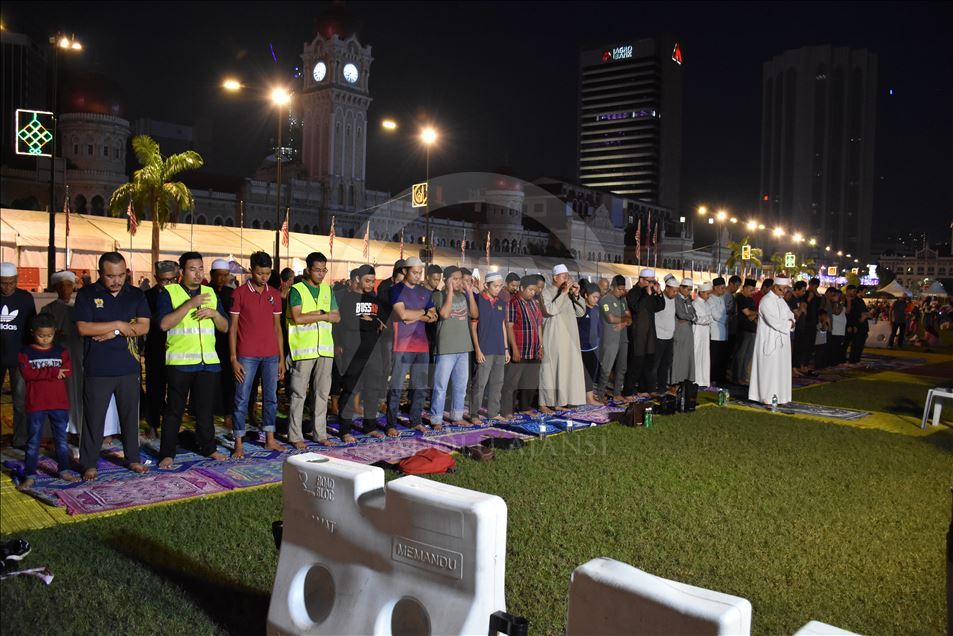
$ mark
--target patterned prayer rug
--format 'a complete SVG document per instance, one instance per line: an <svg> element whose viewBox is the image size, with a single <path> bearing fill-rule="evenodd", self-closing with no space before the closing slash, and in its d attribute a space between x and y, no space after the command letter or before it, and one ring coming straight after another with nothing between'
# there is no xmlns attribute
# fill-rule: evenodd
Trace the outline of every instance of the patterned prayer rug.
<svg viewBox="0 0 953 636"><path fill-rule="evenodd" d="M134 480L118 482L88 482L67 490L60 491L56 493L60 500L65 504L70 515L85 514L204 495L227 491L228 489L209 477L193 470L188 470L181 473L161 473L153 472Z"/></svg>
<svg viewBox="0 0 953 636"><path fill-rule="evenodd" d="M868 412L836 407L794 402L778 405L778 412L786 414L808 415L814 417L852 421L872 415ZM737 403L741 405L771 411L771 406L748 400L738 400Z"/></svg>
<svg viewBox="0 0 953 636"><path fill-rule="evenodd" d="M243 488L277 482L281 481L284 461L275 461L276 458L262 460L250 459L246 450L246 459L233 461L213 462L192 469L196 472L207 476L214 480L227 489Z"/></svg>
<svg viewBox="0 0 953 636"><path fill-rule="evenodd" d="M394 463L411 456L426 448L436 448L446 451L446 447L439 445L428 438L420 437L409 439L392 439L387 443L343 446L339 447L319 447L311 450L331 456L363 464L373 464L380 461Z"/></svg>
<svg viewBox="0 0 953 636"><path fill-rule="evenodd" d="M462 432L452 432L433 435L424 438L429 442L441 445L453 450L460 450L468 446L478 445L484 440L490 438L497 438L510 439L517 438L525 440L533 438L532 436L495 427L487 427L467 430Z"/></svg>

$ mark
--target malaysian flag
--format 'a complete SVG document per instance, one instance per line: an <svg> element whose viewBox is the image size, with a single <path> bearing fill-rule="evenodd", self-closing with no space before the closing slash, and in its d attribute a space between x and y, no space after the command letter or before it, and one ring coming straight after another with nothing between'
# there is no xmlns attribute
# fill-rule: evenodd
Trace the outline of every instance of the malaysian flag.
<svg viewBox="0 0 953 636"><path fill-rule="evenodd" d="M369 258L369 220L366 226L365 233L363 241L363 259L368 262Z"/></svg>
<svg viewBox="0 0 953 636"><path fill-rule="evenodd" d="M466 239L466 231L465 229L463 235L463 239L461 242L461 267L465 261Z"/></svg>
<svg viewBox="0 0 953 636"><path fill-rule="evenodd" d="M486 245L486 258L488 263L489 263L490 257L490 250L491 236L490 231L487 232Z"/></svg>
<svg viewBox="0 0 953 636"><path fill-rule="evenodd" d="M65 197L64 203L65 223L65 232L67 239L70 234L70 217L71 213L70 208L70 200L68 192L68 185L67 188L67 193Z"/></svg>
<svg viewBox="0 0 953 636"><path fill-rule="evenodd" d="M135 236L138 228L138 220L135 213L133 206L132 199L130 199L127 209L126 215L127 215L129 222L129 231L132 236Z"/></svg>
<svg viewBox="0 0 953 636"><path fill-rule="evenodd" d="M635 235L635 250L637 265L640 265L641 253L641 218L639 218Z"/></svg>
<svg viewBox="0 0 953 636"><path fill-rule="evenodd" d="M652 244L654 248L654 255L653 266L657 266L658 256L658 246L657 242L658 238L658 228L659 222L657 219L655 225L653 229Z"/></svg>
<svg viewBox="0 0 953 636"><path fill-rule="evenodd" d="M289 220L290 208L286 208L286 215L283 223L281 227L282 245L287 247L290 245Z"/></svg>
<svg viewBox="0 0 953 636"><path fill-rule="evenodd" d="M333 251L335 235L335 218L333 215L330 226L329 237L329 253L331 258L333 259Z"/></svg>
<svg viewBox="0 0 953 636"><path fill-rule="evenodd" d="M400 252L399 259L402 260L404 259L404 231L405 230L401 229L400 236Z"/></svg>

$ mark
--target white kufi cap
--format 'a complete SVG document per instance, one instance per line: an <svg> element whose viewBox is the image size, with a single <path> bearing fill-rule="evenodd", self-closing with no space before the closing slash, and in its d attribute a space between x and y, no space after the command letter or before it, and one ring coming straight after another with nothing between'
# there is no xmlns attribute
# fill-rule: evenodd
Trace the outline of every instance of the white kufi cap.
<svg viewBox="0 0 953 636"><path fill-rule="evenodd" d="M656 274L654 270L650 268L645 268L640 271L639 277L644 278L650 279L654 279Z"/></svg>
<svg viewBox="0 0 953 636"><path fill-rule="evenodd" d="M568 273L568 268L563 264L558 264L553 268L552 272L554 276L561 274Z"/></svg>
<svg viewBox="0 0 953 636"><path fill-rule="evenodd" d="M228 270L230 269L228 261L224 259L218 258L213 261L211 268L211 270Z"/></svg>
<svg viewBox="0 0 953 636"><path fill-rule="evenodd" d="M683 278L681 282L681 286L694 287L694 283L693 279L689 278Z"/></svg>

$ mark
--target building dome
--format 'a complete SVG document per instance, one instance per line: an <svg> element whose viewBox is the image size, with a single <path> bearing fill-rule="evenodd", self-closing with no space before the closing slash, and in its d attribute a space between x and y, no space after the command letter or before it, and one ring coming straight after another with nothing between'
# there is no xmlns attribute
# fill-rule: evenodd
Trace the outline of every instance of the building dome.
<svg viewBox="0 0 953 636"><path fill-rule="evenodd" d="M106 115L117 117L125 117L124 96L120 87L116 82L99 73L82 73L67 77L61 90L60 107L61 113L88 113Z"/></svg>
<svg viewBox="0 0 953 636"><path fill-rule="evenodd" d="M315 20L315 33L328 41L335 35L342 40L356 33L358 25L356 19L343 2L332 2Z"/></svg>

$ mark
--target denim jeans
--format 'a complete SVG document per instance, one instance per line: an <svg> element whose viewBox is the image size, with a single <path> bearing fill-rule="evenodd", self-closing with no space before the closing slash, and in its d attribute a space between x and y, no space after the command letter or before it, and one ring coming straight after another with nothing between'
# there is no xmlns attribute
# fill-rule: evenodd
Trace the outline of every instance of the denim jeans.
<svg viewBox="0 0 953 636"><path fill-rule="evenodd" d="M405 375L410 371L410 380L408 394L411 403L409 415L412 427L422 423L422 410L427 387L427 376L429 360L429 352L393 352L393 363L392 374L387 404L387 427L397 426L397 417Z"/></svg>
<svg viewBox="0 0 953 636"><path fill-rule="evenodd" d="M24 477L32 477L36 475L39 456L39 450L44 420L49 417L51 431L53 435L55 450L59 472L69 469L71 456L66 440L69 412L68 410L46 410L27 413L28 438L25 464Z"/></svg>
<svg viewBox="0 0 953 636"><path fill-rule="evenodd" d="M261 428L267 432L274 432L275 428L277 404L277 383L279 362L278 356L262 357L245 357L239 356L237 360L244 370L244 382L235 381L235 397L233 417L233 434L237 435L245 433L249 403L255 378L260 368L261 371L262 401L263 405L262 410Z"/></svg>
<svg viewBox="0 0 953 636"><path fill-rule="evenodd" d="M452 389L450 412L450 420L455 421L462 419L464 412L464 406L469 376L469 352L450 354L443 354L435 356L434 374L434 384L431 405L431 423L436 424L442 422L447 392L448 381L452 381Z"/></svg>

